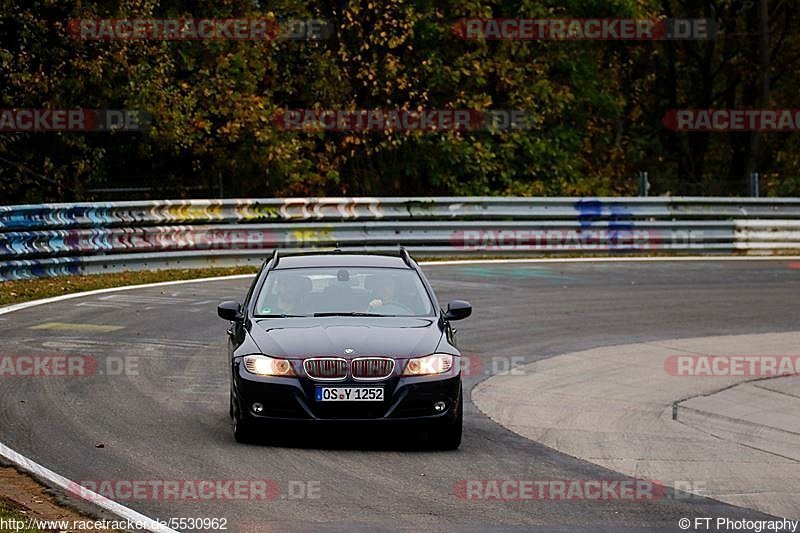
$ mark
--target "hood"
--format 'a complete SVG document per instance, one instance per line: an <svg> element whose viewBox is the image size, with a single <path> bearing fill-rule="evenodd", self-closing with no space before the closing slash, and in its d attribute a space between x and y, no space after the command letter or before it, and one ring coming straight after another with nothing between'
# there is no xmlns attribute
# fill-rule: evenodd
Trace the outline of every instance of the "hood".
<svg viewBox="0 0 800 533"><path fill-rule="evenodd" d="M436 350L443 334L435 317L425 318L406 318L325 317L317 318L254 319L249 332L263 354L277 357L302 358L317 356L339 356L347 359L362 356L386 356L404 358L430 354ZM353 354L346 354L345 349L353 349Z"/></svg>

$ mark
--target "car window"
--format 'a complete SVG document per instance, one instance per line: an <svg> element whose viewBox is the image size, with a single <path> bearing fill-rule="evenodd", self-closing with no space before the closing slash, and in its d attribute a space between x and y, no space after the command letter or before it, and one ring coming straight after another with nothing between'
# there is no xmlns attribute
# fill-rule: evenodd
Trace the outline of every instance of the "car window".
<svg viewBox="0 0 800 533"><path fill-rule="evenodd" d="M431 300L417 272L409 269L365 267L323 267L277 270L270 271L256 301L255 316L274 315L293 315L312 316L318 313L363 313L393 316L429 316L434 313Z"/></svg>
<svg viewBox="0 0 800 533"><path fill-rule="evenodd" d="M242 305L243 309L249 308L250 302L253 296L256 285L257 286L260 275L256 275L252 281Z"/></svg>

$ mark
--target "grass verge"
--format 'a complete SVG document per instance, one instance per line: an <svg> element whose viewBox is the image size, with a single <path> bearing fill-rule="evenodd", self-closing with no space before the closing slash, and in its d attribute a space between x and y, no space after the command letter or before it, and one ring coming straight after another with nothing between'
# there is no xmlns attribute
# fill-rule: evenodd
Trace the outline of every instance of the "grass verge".
<svg viewBox="0 0 800 533"><path fill-rule="evenodd" d="M29 533L45 533L41 529L26 527L30 522L30 517L22 512L9 500L0 497L0 532Z"/></svg>
<svg viewBox="0 0 800 533"><path fill-rule="evenodd" d="M15 281L0 282L0 305L14 304L32 300L98 289L160 282L242 274L257 273L257 267L233 267L223 268L159 270L138 272L126 272L92 275L69 276Z"/></svg>

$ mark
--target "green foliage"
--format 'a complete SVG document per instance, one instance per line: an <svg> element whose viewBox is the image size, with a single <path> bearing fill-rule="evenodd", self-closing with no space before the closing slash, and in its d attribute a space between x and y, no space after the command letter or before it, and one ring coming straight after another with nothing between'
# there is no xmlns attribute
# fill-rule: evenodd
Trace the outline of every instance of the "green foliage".
<svg viewBox="0 0 800 533"><path fill-rule="evenodd" d="M678 0L584 0L550 1L422 0L250 1L123 0L119 1L4 0L0 23L0 76L2 107L139 109L153 116L153 127L142 133L0 133L0 203L121 199L90 191L107 188L148 188L151 196L224 196L498 194L529 195L597 195L636 194L638 171L648 170L657 194L738 194L745 191L745 168L753 167L767 176L763 185L769 194L799 194L797 133L764 134L759 150L752 149L753 134L672 133L662 125L663 113L672 108L759 107L758 47L754 45L759 3L744 0L700 1L688 12ZM712 3L723 31L715 41L631 42L589 41L464 41L453 35L452 24L462 17L619 17L624 18L711 17ZM89 41L72 38L66 31L67 20L84 17L125 18L210 17L321 18L332 24L334 34L324 41ZM276 110L285 109L524 109L533 120L532 130L503 132L295 132L278 130L270 120ZM770 12L770 107L790 107L796 96L799 40L795 30L798 6L783 1Z"/></svg>

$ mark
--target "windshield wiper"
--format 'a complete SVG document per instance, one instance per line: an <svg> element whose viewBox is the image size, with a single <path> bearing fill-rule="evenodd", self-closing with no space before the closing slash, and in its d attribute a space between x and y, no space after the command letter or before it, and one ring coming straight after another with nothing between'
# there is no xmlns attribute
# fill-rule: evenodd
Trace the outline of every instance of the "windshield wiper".
<svg viewBox="0 0 800 533"><path fill-rule="evenodd" d="M303 317L307 317L310 315L305 315L283 314L263 314L261 315L256 315L255 318L288 318Z"/></svg>
<svg viewBox="0 0 800 533"><path fill-rule="evenodd" d="M392 316L390 315L386 315L373 313L357 312L319 312L312 315L315 317L340 316L368 317L379 317Z"/></svg>

